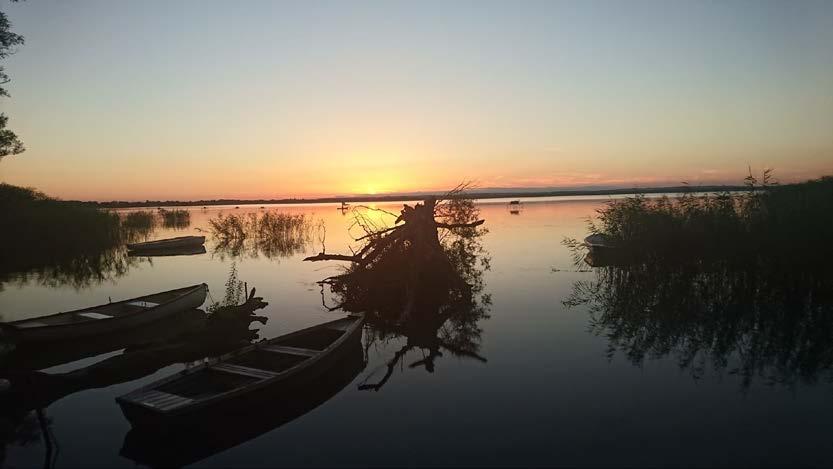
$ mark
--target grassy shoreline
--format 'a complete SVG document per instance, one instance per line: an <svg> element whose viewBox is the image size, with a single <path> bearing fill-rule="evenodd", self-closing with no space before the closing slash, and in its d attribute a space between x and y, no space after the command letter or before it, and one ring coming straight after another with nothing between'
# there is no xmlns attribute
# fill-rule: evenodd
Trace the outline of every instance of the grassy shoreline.
<svg viewBox="0 0 833 469"><path fill-rule="evenodd" d="M119 248L137 236L148 233L149 228L134 226L126 222L119 214L80 203L55 199L39 191L0 183L0 215L4 229L0 230L0 279L6 274L44 268L49 265L58 266L81 262L92 262L108 250Z"/></svg>

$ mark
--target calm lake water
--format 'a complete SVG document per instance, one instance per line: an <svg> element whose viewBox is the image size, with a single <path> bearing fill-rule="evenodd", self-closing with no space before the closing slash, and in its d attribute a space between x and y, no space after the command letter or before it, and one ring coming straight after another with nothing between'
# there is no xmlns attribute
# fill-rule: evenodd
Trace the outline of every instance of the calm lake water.
<svg viewBox="0 0 833 469"><path fill-rule="evenodd" d="M411 349L379 390L360 389L359 385L380 382L389 362L408 340L400 337L373 341L359 360L358 373L329 391L302 416L270 422L267 411L256 432L230 428L221 414L210 431L235 441L224 445L207 438L201 447L180 451L178 462L207 467L305 465L588 465L833 465L833 386L827 366L833 346L804 350L797 361L791 343L776 331L765 347L749 348L767 325L766 318L715 326L700 317L670 322L612 314L604 292L595 302L576 300L582 286L604 281L600 269L576 269L572 251L561 244L564 237L583 238L587 220L607 198L526 199L515 213L501 200L479 205L489 233L482 239L491 264L483 274L484 290L491 300L472 340L482 360L442 350L430 370L418 364L428 353L420 348ZM309 246L283 257L250 250L239 255L218 251L211 238L206 244L207 253L193 256L133 258L118 265L118 270L74 277L43 271L15 278L0 285L0 310L4 322L95 305L203 282L208 283L213 300L221 300L233 265L238 278L270 304L256 313L266 319L247 326L260 340L344 316L324 309L318 280L340 272L338 262L302 263L302 258L320 251L316 235ZM182 369L185 363L163 363L160 370L122 382L93 379L66 393L60 391L44 411L55 443L48 454L34 412L22 420L6 419L2 429L6 466L42 466L48 456L58 466L132 466L149 463L160 448L125 443L131 427L114 400L117 396ZM326 225L326 252L348 252L352 237L363 234L333 205L299 205L192 208L187 229L158 229L152 239L200 233L217 214L277 211L305 214ZM81 369L131 352L131 347L48 367L45 372L55 375ZM735 342L719 344L723 329L732 331ZM386 204L378 207L398 212L402 205ZM770 329L789 329L789 320ZM816 327L825 341L831 334ZM707 353L686 353L701 346ZM741 372L752 364L753 374Z"/></svg>

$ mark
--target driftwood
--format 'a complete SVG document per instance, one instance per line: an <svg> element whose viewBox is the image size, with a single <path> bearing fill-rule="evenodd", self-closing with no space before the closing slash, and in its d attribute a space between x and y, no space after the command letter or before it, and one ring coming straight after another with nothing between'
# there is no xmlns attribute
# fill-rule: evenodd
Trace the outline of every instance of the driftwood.
<svg viewBox="0 0 833 469"><path fill-rule="evenodd" d="M479 242L480 237L487 232L474 201L461 195L466 186L462 184L441 200L430 198L413 206L406 204L398 214L367 207L356 207L353 225L363 229L364 233L353 239L358 243L351 254L321 252L304 260L309 261L340 261L349 263L342 273L320 280L323 307L331 311L340 310L365 313L366 322L366 345L394 337L406 338L407 342L386 364L380 377L374 370L358 387L363 390L378 390L384 386L410 353L423 353L408 366L433 372L436 360L445 354L485 362L485 358L479 355L481 329L477 324L488 316L490 301L488 294L483 294L482 272L488 268L488 254ZM376 221L363 215L367 209L390 215L393 226L378 225ZM329 287L336 305L327 305L324 288Z"/></svg>
<svg viewBox="0 0 833 469"><path fill-rule="evenodd" d="M435 220L436 199L427 199L421 204L417 204L413 207L406 204L396 220L396 225L391 227L372 232L356 239L356 241L369 240L365 246L358 252L352 255L320 253L314 256L306 257L304 261L319 261L332 260L354 262L361 265L368 265L379 255L387 249L394 249L397 244L412 243L416 255L422 254L431 256L441 253L437 229L449 229L474 228L483 224L485 220L480 220L464 223L449 223L439 222Z"/></svg>
<svg viewBox="0 0 833 469"><path fill-rule="evenodd" d="M367 231L365 235L356 239L365 244L353 255L320 253L303 259L311 262L332 260L350 262L351 266L345 274L325 279L321 282L342 291L349 289L360 292L384 291L391 301L389 306L400 311L400 320L407 319L422 298L432 296L432 291L447 291L449 287L464 286L455 268L451 263L441 241L439 230L458 231L475 229L485 222L481 219L471 219L477 215L476 210L448 210L449 203L430 198L413 206L406 204L397 217L394 226ZM330 309L337 309L348 305L343 303ZM360 305L352 304L353 309L364 309ZM369 297L379 297L373 293Z"/></svg>

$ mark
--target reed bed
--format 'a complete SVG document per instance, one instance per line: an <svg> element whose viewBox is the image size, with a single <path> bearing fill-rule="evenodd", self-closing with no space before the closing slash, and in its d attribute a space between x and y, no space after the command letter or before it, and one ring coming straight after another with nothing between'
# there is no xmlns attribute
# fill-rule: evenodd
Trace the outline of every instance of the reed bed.
<svg viewBox="0 0 833 469"><path fill-rule="evenodd" d="M35 190L0 183L0 215L4 229L0 231L0 271L7 272L21 271L58 260L95 252L115 246L122 242L124 234L117 214L79 203L65 202L51 198Z"/></svg>
<svg viewBox="0 0 833 469"><path fill-rule="evenodd" d="M226 215L221 214L209 221L209 231L218 242L217 246L219 250L235 256L246 253L253 257L261 253L268 257L287 257L294 254L304 252L306 248L312 241L313 222L312 218L304 214L291 214L279 212L266 212L241 215L232 214Z"/></svg>
<svg viewBox="0 0 833 469"><path fill-rule="evenodd" d="M162 219L163 226L167 228L177 228L182 229L188 227L190 224L190 214L189 210L179 209L168 210L164 209L159 209L159 214Z"/></svg>
<svg viewBox="0 0 833 469"><path fill-rule="evenodd" d="M803 262L809 257L823 257L832 254L830 241L833 237L833 177L827 177L798 184L780 186L772 184L766 174L761 184L753 178L746 178L750 189L744 192L701 195L685 193L675 197L648 198L641 195L609 202L607 206L599 210L597 220L590 220L590 231L607 235L626 252L636 256L669 259L706 259L710 258L747 260L768 256Z"/></svg>
<svg viewBox="0 0 833 469"><path fill-rule="evenodd" d="M122 218L121 224L124 229L131 230L152 230L156 225L156 217L152 211L131 211Z"/></svg>

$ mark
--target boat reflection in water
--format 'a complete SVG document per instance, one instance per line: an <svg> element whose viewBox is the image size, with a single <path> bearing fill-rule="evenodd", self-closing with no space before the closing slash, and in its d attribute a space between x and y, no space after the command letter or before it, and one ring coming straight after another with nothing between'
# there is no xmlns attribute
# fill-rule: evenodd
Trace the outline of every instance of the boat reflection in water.
<svg viewBox="0 0 833 469"><path fill-rule="evenodd" d="M198 309L189 309L175 314L171 317L145 326L80 341L76 340L51 342L47 346L37 343L20 343L10 346L11 350L0 357L0 374L11 372L16 373L41 370L73 362L124 349L124 353L128 353L135 348L139 348L155 343L163 343L172 341L190 331L200 330L206 319L206 313Z"/></svg>
<svg viewBox="0 0 833 469"><path fill-rule="evenodd" d="M7 445L36 441L41 434L46 445L48 463L53 455L45 408L58 400L84 390L102 388L142 378L172 364L200 362L207 357L217 356L242 347L258 339L258 330L249 329L253 322L266 323L267 318L253 314L267 305L253 290L242 304L218 304L210 306L211 313L196 309L187 310L138 329L95 342L76 344L77 350L70 344L49 344L50 351L39 356L36 349L19 348L7 357L0 375L8 381L9 387L0 394L0 459ZM31 369L71 363L123 348L122 353L76 370L49 374ZM60 353L66 353L62 361ZM229 280L236 282L236 276Z"/></svg>
<svg viewBox="0 0 833 469"><path fill-rule="evenodd" d="M60 399L83 390L101 388L142 378L172 364L197 362L212 356L217 356L246 345L257 339L259 333L248 328L253 321L266 322L264 317L251 315L251 311L265 303L250 302L255 306L242 305L235 318L228 317L216 318L200 310L185 311L173 319L156 322L136 338L153 338L153 331L163 331L168 327L182 332L175 336L149 342L135 342L123 345L123 353L73 371L49 374L43 372L7 370L4 374L11 384L10 389L3 393L0 402L4 411L17 412L43 408ZM160 333L159 337L165 337L167 333Z"/></svg>
<svg viewBox="0 0 833 469"><path fill-rule="evenodd" d="M337 361L313 380L294 381L288 386L281 384L255 400L247 400L246 405L237 407L236 412L206 413L202 420L195 420L186 425L168 427L150 426L135 426L127 434L120 454L138 463L155 467L177 467L193 463L243 443L301 417L329 400L351 383L366 366L365 354L361 344L361 334L356 334L345 346ZM219 417L222 421L222 428L217 427Z"/></svg>
<svg viewBox="0 0 833 469"><path fill-rule="evenodd" d="M615 265L610 262L596 262L595 280L575 282L572 295L563 302L567 307L587 307L591 318L591 332L608 338L610 358L619 352L637 366L648 358L675 357L681 369L688 370L696 380L705 375L710 363L713 370L740 376L742 389L746 390L756 382L792 386L799 383L833 382L833 274L823 260L798 257L790 260L756 259L686 262L666 262L658 258L649 262Z"/></svg>

